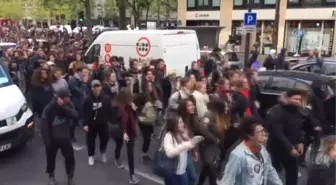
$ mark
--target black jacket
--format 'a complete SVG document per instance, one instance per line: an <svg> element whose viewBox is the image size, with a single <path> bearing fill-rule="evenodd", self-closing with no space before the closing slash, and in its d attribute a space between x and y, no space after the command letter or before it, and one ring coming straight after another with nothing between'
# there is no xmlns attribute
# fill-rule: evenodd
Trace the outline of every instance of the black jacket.
<svg viewBox="0 0 336 185"><path fill-rule="evenodd" d="M270 135L269 146L274 146L280 151L287 152L289 153L296 145L300 143L304 143L304 127L305 123L310 116L304 114L298 107L288 104L288 99L284 94L280 103L271 108L266 117L266 128L268 128Z"/></svg>
<svg viewBox="0 0 336 185"><path fill-rule="evenodd" d="M111 101L108 97L109 96L105 95L103 92L97 97L96 97L92 94L86 98L84 105L84 125L88 125L88 126L92 125L101 124L107 124L109 120L110 121L112 120L112 116L113 112Z"/></svg>
<svg viewBox="0 0 336 185"><path fill-rule="evenodd" d="M263 65L267 70L271 70L275 69L276 65L275 66L276 62L276 59L274 58L270 55L268 55L264 61Z"/></svg>
<svg viewBox="0 0 336 185"><path fill-rule="evenodd" d="M321 165L313 165L309 171L308 176L307 185L334 185L336 184L336 180L335 173L336 173L335 169L336 167L334 162L330 167L325 166Z"/></svg>
<svg viewBox="0 0 336 185"><path fill-rule="evenodd" d="M55 97L45 108L42 114L41 123L41 133L45 143L47 146L53 143L54 140L61 140L70 141L71 137L70 136L70 129L71 121L79 118L79 116L72 103L70 102L61 106L57 104L56 99Z"/></svg>

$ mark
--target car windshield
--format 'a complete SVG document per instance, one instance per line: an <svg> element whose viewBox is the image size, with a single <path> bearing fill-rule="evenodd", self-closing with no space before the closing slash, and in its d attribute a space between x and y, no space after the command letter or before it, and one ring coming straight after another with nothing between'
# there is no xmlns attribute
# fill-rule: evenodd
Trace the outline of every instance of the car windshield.
<svg viewBox="0 0 336 185"><path fill-rule="evenodd" d="M2 64L0 62L0 88L3 87L10 85L11 85L11 82L7 72L5 70Z"/></svg>

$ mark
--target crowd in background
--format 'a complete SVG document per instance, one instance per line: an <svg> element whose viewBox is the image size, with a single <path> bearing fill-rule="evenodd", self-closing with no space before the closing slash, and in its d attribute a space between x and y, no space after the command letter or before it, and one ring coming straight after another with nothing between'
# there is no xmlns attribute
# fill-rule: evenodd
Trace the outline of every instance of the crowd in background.
<svg viewBox="0 0 336 185"><path fill-rule="evenodd" d="M143 139L141 159L146 163L155 159L148 154L153 136L160 141L165 154L174 165L173 171L161 175L167 185L203 185L208 178L209 185L248 185L252 184L265 185L274 184L279 185L283 184L276 172L286 169L286 185L297 185L299 169L309 145L304 139L308 136L321 136L320 120L311 113L319 108L311 105L304 92L291 90L282 95L280 103L271 109L264 120L259 115L258 111L260 107L260 90L257 82L259 65L255 63L258 54L252 55L250 65L243 70L230 68L228 63L217 48L205 58L204 76L197 62L192 62L190 68L184 77L177 77L174 71L166 71L164 59L156 59L148 61L129 60L129 66L125 66L123 57L113 55L108 64L102 64L100 56L96 56L91 69L85 64L83 54L87 40L84 35L71 36L52 31L30 32L14 29L1 32L3 40L17 43L17 47L3 51L3 60L7 63L14 80L24 93L32 105L33 110L41 121L37 128L41 133L46 144L47 171L50 185L57 184L54 174L56 153L59 148L65 159L68 184L74 185L73 179L75 167L74 149L81 147L76 138L75 131L77 127L82 127L86 132L86 142L88 153L88 165L95 165L95 139L99 135L101 160L107 163L106 149L110 136L115 143L114 162L118 168L125 168L120 158L121 148L126 144L129 173L129 182L134 185L140 182L134 174L134 147L136 139ZM328 137L323 144L322 151L317 154L319 161L312 164L313 173L321 173L320 177L309 175L309 183L331 185L335 183L333 172L336 158L335 154L336 148L335 138ZM268 69L286 69L282 51L275 60L272 50L270 57L262 64ZM194 162L201 162L200 176L197 177ZM160 133L155 133L155 127L161 127ZM317 151L312 147L309 151ZM164 124L158 124L163 120Z"/></svg>

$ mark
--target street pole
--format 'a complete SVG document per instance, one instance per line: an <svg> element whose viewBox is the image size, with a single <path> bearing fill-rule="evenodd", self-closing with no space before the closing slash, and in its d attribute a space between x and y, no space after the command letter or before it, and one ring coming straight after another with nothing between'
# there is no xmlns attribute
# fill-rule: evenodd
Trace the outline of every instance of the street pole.
<svg viewBox="0 0 336 185"><path fill-rule="evenodd" d="M244 62L244 66L242 67L247 68L248 68L249 64L248 65L249 60L249 56L250 44L251 33L247 32L249 33L246 33L245 44ZM252 12L252 5L251 1L254 1L252 0L248 0L248 11L249 13Z"/></svg>

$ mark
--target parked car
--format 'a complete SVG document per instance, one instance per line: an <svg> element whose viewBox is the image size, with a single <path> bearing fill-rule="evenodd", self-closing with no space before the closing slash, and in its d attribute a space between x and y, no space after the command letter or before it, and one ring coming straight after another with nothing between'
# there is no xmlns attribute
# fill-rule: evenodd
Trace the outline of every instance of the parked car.
<svg viewBox="0 0 336 185"><path fill-rule="evenodd" d="M278 103L278 96L287 91L293 89L303 90L307 91L309 96L314 94L311 84L314 82L319 82L319 84L326 86L327 90L327 96L329 99L325 100L325 110L326 118L328 123L331 123L329 128L326 128L326 132L335 132L335 115L330 112L335 113L335 96L336 78L320 74L299 71L277 70L272 71L263 71L259 72L259 76L257 82L260 88L261 93L259 98L260 104L259 114L264 117L269 109Z"/></svg>
<svg viewBox="0 0 336 185"><path fill-rule="evenodd" d="M321 70L322 74L336 76L336 59L329 58L327 59L323 59L323 66ZM296 63L298 64L293 65L291 68L291 70L303 71L308 72L312 72L311 70L314 65L316 65L314 61L301 60Z"/></svg>

